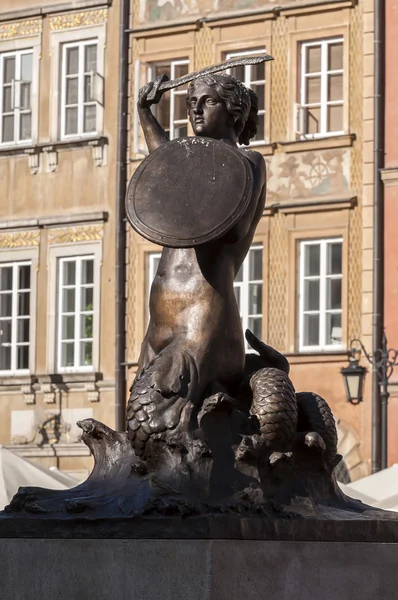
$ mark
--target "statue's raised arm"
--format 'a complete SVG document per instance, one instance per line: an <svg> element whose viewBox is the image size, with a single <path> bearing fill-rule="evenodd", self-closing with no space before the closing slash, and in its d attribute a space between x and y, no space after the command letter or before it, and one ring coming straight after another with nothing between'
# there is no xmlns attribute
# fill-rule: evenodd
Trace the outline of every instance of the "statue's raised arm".
<svg viewBox="0 0 398 600"><path fill-rule="evenodd" d="M140 89L137 104L137 108L140 121L142 127L149 152L151 153L163 144L169 141L169 137L160 124L154 115L151 110L151 106L158 103L162 95L161 93L156 94L155 98L150 100L148 96L153 89L155 84L153 82L149 82Z"/></svg>

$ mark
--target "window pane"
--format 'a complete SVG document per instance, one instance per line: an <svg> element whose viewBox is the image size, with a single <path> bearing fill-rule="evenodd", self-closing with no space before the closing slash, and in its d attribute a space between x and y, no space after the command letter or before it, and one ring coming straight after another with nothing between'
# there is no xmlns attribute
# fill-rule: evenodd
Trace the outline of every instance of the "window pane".
<svg viewBox="0 0 398 600"><path fill-rule="evenodd" d="M321 99L321 77L310 77L306 79L306 103L309 104L315 103L319 103Z"/></svg>
<svg viewBox="0 0 398 600"><path fill-rule="evenodd" d="M154 75L153 79L155 80L158 77L163 74L167 75L170 80L171 74L171 65L169 64L167 65L158 65L153 68Z"/></svg>
<svg viewBox="0 0 398 600"><path fill-rule="evenodd" d="M10 293L2 293L4 294L0 294L0 317L11 317L12 313L12 294Z"/></svg>
<svg viewBox="0 0 398 600"><path fill-rule="evenodd" d="M28 344L23 346L19 346L17 349L17 369L28 369L29 367L29 348Z"/></svg>
<svg viewBox="0 0 398 600"><path fill-rule="evenodd" d="M75 310L75 291L74 287L69 289L64 289L63 291L62 312L68 313L76 311Z"/></svg>
<svg viewBox="0 0 398 600"><path fill-rule="evenodd" d="M12 289L12 271L13 271L11 266L6 266L8 267L1 267L0 270L0 291L11 291Z"/></svg>
<svg viewBox="0 0 398 600"><path fill-rule="evenodd" d="M66 135L72 135L78 132L78 108L66 108L65 113L65 129Z"/></svg>
<svg viewBox="0 0 398 600"><path fill-rule="evenodd" d="M319 345L319 315L304 315L304 346L315 346Z"/></svg>
<svg viewBox="0 0 398 600"><path fill-rule="evenodd" d="M320 108L309 108L306 112L307 123L306 124L306 133L310 134L314 134L319 133L321 128L320 117Z"/></svg>
<svg viewBox="0 0 398 600"><path fill-rule="evenodd" d="M327 245L327 274L342 274L342 242L337 242L335 243L331 243Z"/></svg>
<svg viewBox="0 0 398 600"><path fill-rule="evenodd" d="M62 340L73 340L75 337L75 317L74 315L70 315L68 316L62 316L62 332L61 334Z"/></svg>
<svg viewBox="0 0 398 600"><path fill-rule="evenodd" d="M263 84L260 84L256 85L252 85L251 87L253 91L257 94L258 98L258 106L259 110L263 110L265 107L265 85Z"/></svg>
<svg viewBox="0 0 398 600"><path fill-rule="evenodd" d="M81 342L80 347L80 360L81 366L91 366L93 361L92 360L92 342Z"/></svg>
<svg viewBox="0 0 398 600"><path fill-rule="evenodd" d="M66 52L66 72L68 75L71 74L77 74L78 72L78 65L79 49L78 47L74 47L72 48L68 48Z"/></svg>
<svg viewBox="0 0 398 600"><path fill-rule="evenodd" d="M249 314L262 314L262 284L249 284Z"/></svg>
<svg viewBox="0 0 398 600"><path fill-rule="evenodd" d="M29 316L30 312L30 292L22 292L18 293L18 316Z"/></svg>
<svg viewBox="0 0 398 600"><path fill-rule="evenodd" d="M157 119L162 127L166 130L168 130L170 125L170 101L169 97L164 96L162 99L161 104L156 107L156 115Z"/></svg>
<svg viewBox="0 0 398 600"><path fill-rule="evenodd" d="M249 252L249 280L262 280L262 249L254 250Z"/></svg>
<svg viewBox="0 0 398 600"><path fill-rule="evenodd" d="M6 83L11 83L11 81L16 79L15 74L15 58L13 57L8 57L4 59L4 61L3 82Z"/></svg>
<svg viewBox="0 0 398 600"><path fill-rule="evenodd" d="M184 137L186 137L188 133L188 130L186 125L182 126L178 126L174 128L174 139Z"/></svg>
<svg viewBox="0 0 398 600"><path fill-rule="evenodd" d="M0 323L0 343L3 344L9 344L11 343L12 333L12 321L10 320L2 320Z"/></svg>
<svg viewBox="0 0 398 600"><path fill-rule="evenodd" d="M320 310L320 280L304 280L304 311Z"/></svg>
<svg viewBox="0 0 398 600"><path fill-rule="evenodd" d="M306 72L310 73L321 72L321 46L308 46L307 49L307 57Z"/></svg>
<svg viewBox="0 0 398 600"><path fill-rule="evenodd" d="M26 318L28 319L18 319L17 324L17 343L25 342L29 342L30 319Z"/></svg>
<svg viewBox="0 0 398 600"><path fill-rule="evenodd" d="M74 343L72 342L61 343L61 366L64 367L74 366Z"/></svg>
<svg viewBox="0 0 398 600"><path fill-rule="evenodd" d="M327 289L326 308L328 309L337 310L342 308L342 279L327 279Z"/></svg>
<svg viewBox="0 0 398 600"><path fill-rule="evenodd" d="M343 69L343 46L342 42L337 44L329 44L329 70L334 70Z"/></svg>
<svg viewBox="0 0 398 600"><path fill-rule="evenodd" d="M65 261L63 264L63 285L75 285L76 281L76 262L74 261Z"/></svg>
<svg viewBox="0 0 398 600"><path fill-rule="evenodd" d="M21 289L30 289L30 265L23 265L19 267L19 273L18 288Z"/></svg>
<svg viewBox="0 0 398 600"><path fill-rule="evenodd" d="M92 311L93 309L93 295L94 291L92 287L88 288L82 288L81 293L81 310L84 311Z"/></svg>
<svg viewBox="0 0 398 600"><path fill-rule="evenodd" d="M342 340L341 314L327 314L327 318L326 325L327 329L326 334L326 344L341 344Z"/></svg>
<svg viewBox="0 0 398 600"><path fill-rule="evenodd" d="M251 81L258 81L265 80L265 63L261 64L253 65L251 67Z"/></svg>
<svg viewBox="0 0 398 600"><path fill-rule="evenodd" d="M28 114L21 114L20 117L20 140L29 140L31 137L31 113L26 113Z"/></svg>
<svg viewBox="0 0 398 600"><path fill-rule="evenodd" d="M25 110L29 110L31 107L31 84L29 83L21 83L20 88L20 105L21 109Z"/></svg>
<svg viewBox="0 0 398 600"><path fill-rule="evenodd" d="M92 81L91 75L85 75L84 78L84 102L89 102L93 100L91 85L91 81Z"/></svg>
<svg viewBox="0 0 398 600"><path fill-rule="evenodd" d="M320 246L321 245L317 244L304 245L305 258L304 261L304 276L316 276L320 274Z"/></svg>
<svg viewBox="0 0 398 600"><path fill-rule="evenodd" d="M12 103L12 90L11 86L8 86L3 88L3 113L13 112Z"/></svg>
<svg viewBox="0 0 398 600"><path fill-rule="evenodd" d="M333 131L343 131L343 106L328 106L328 131L332 132Z"/></svg>
<svg viewBox="0 0 398 600"><path fill-rule="evenodd" d="M82 314L81 319L80 338L83 339L92 339L93 337L93 315L83 315Z"/></svg>
<svg viewBox="0 0 398 600"><path fill-rule="evenodd" d="M84 284L88 284L93 283L94 279L94 261L92 260L86 260L82 262L81 283Z"/></svg>
<svg viewBox="0 0 398 600"><path fill-rule="evenodd" d="M234 286L234 291L237 304L239 311L240 313L241 311L241 288L237 286Z"/></svg>
<svg viewBox="0 0 398 600"><path fill-rule="evenodd" d="M343 75L338 75L329 75L328 96L329 101L343 101Z"/></svg>
<svg viewBox="0 0 398 600"><path fill-rule="evenodd" d="M96 44L92 45L86 46L85 51L85 66L84 68L86 73L91 71L96 72L97 64L97 45Z"/></svg>
<svg viewBox="0 0 398 600"><path fill-rule="evenodd" d="M182 76L188 74L188 70L189 66L188 64L184 64L182 65L175 65L175 78L181 77Z"/></svg>
<svg viewBox="0 0 398 600"><path fill-rule="evenodd" d="M84 109L84 132L87 133L96 131L96 105L91 105L93 106L85 106Z"/></svg>
<svg viewBox="0 0 398 600"><path fill-rule="evenodd" d="M258 318L249 318L248 321L248 327L253 334L260 339L261 339L262 335L262 318L260 317Z"/></svg>
<svg viewBox="0 0 398 600"><path fill-rule="evenodd" d="M10 370L11 368L11 348L10 346L6 347L1 345L1 342L0 345L0 370Z"/></svg>
<svg viewBox="0 0 398 600"><path fill-rule="evenodd" d="M66 81L66 103L67 105L76 104L78 103L78 78L68 78Z"/></svg>
<svg viewBox="0 0 398 600"><path fill-rule="evenodd" d="M32 53L28 53L30 54L22 54L21 57L21 79L26 82L31 82L32 80L32 71L33 73L32 66L33 57Z"/></svg>
<svg viewBox="0 0 398 600"><path fill-rule="evenodd" d="M14 141L14 115L10 115L6 116L3 116L3 126L2 141L5 142L9 142Z"/></svg>
<svg viewBox="0 0 398 600"><path fill-rule="evenodd" d="M243 81L244 83L245 77L245 68L242 64L242 66L238 66L231 69L230 71L231 75L240 81Z"/></svg>
<svg viewBox="0 0 398 600"><path fill-rule="evenodd" d="M243 265L242 265L237 274L234 281L239 282L243 281Z"/></svg>
<svg viewBox="0 0 398 600"><path fill-rule="evenodd" d="M174 117L173 115L174 120L183 120L187 118L187 111L186 98L185 94L183 95L179 94L175 94L174 97L175 108L174 109Z"/></svg>

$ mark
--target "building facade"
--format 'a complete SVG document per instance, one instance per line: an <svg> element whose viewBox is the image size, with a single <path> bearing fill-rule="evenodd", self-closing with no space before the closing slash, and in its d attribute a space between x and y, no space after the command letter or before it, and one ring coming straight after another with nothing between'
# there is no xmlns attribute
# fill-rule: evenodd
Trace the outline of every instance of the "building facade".
<svg viewBox="0 0 398 600"><path fill-rule="evenodd" d="M351 339L360 338L367 347L372 347L373 119L373 0L296 1L282 0L277 3L252 0L246 3L213 1L177 3L154 0L136 0L133 4L133 28L131 34L131 143L129 158L132 174L147 152L134 107L140 85L164 73L173 78L228 58L255 55L267 50L275 60L258 67L236 68L232 73L257 92L259 99L259 131L251 146L264 155L268 171L267 204L248 257L235 282L236 294L244 327L248 327L266 342L287 355L292 367L291 376L296 389L317 391L329 401L338 421L341 450L353 480L370 470L371 444L371 380L366 381L364 402L356 407L347 402L340 370L347 362ZM129 377L133 375L148 317L147 301L150 284L156 271L160 250L130 231L128 257L129 265L127 318ZM185 105L185 89L177 88L156 107L157 118L173 138L190 134Z"/></svg>
<svg viewBox="0 0 398 600"><path fill-rule="evenodd" d="M114 420L114 376L115 216L117 120L118 34L119 11L117 2L87 0L66 2L62 0L3 0L0 4L0 300L0 443L33 460L84 476L91 465L88 449L80 442L76 420L93 416L113 426Z"/></svg>

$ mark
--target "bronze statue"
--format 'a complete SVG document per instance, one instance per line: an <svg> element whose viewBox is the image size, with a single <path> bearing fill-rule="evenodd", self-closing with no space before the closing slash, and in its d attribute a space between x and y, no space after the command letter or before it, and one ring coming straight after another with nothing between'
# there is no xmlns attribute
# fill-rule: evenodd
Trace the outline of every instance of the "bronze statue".
<svg viewBox="0 0 398 600"><path fill-rule="evenodd" d="M138 109L149 152L130 182L126 207L130 222L138 232L165 247L150 291L150 321L141 349L138 370L127 406L127 432L118 433L90 418L80 423L82 438L94 455L95 467L88 480L74 490L58 492L28 488L19 491L6 511L9 515L35 513L63 516L83 514L90 519L113 518L123 536L127 516L145 521L145 517L230 515L256 517L309 517L369 513L368 507L343 495L337 486L332 470L341 459L337 452L337 434L333 416L327 402L315 393L296 393L289 376L288 359L247 330L245 336L255 353L245 354L244 335L232 284L247 254L266 201L266 171L263 155L244 147L257 132L257 99L254 93L230 75L213 74L215 70L225 69L229 63L222 64L169 83L163 78L140 89ZM194 135L170 141L151 110L166 90L191 80L187 95L187 110ZM219 537L235 536L230 520ZM268 60L267 56L242 60ZM257 536L255 525L250 535Z"/></svg>

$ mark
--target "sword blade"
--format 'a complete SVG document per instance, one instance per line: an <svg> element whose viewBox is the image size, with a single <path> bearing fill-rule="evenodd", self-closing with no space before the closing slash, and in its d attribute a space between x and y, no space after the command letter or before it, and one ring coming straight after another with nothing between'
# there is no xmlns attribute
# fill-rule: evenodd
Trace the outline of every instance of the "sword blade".
<svg viewBox="0 0 398 600"><path fill-rule="evenodd" d="M186 75L180 77L173 80L165 81L161 82L160 85L154 87L148 95L148 99L153 99L157 93L161 92L162 93L189 83L194 80L206 75L212 74L229 69L234 67L248 65L255 65L263 63L267 61L273 60L273 57L265 53L261 55L252 57L242 57L228 60Z"/></svg>

